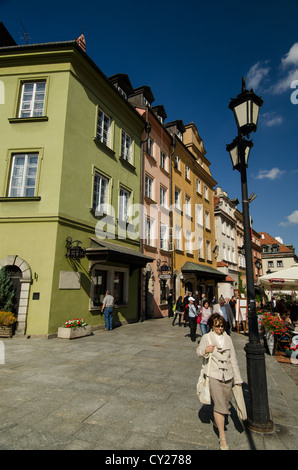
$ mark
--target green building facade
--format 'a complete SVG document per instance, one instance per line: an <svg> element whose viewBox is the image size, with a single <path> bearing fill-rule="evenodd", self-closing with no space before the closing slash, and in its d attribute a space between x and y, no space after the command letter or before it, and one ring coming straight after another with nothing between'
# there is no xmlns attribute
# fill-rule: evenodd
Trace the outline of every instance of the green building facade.
<svg viewBox="0 0 298 470"><path fill-rule="evenodd" d="M101 303L106 289L110 289L115 296L114 322L137 321L140 314L140 270L150 259L140 253L140 236L129 223L128 206L140 203L141 138L145 122L89 57L84 50L84 37L77 41L36 45L0 47L0 80L2 95L0 109L0 267L4 267L14 280L18 290L18 331L31 335L53 335L66 320L81 318L95 327L104 323L101 313Z"/></svg>

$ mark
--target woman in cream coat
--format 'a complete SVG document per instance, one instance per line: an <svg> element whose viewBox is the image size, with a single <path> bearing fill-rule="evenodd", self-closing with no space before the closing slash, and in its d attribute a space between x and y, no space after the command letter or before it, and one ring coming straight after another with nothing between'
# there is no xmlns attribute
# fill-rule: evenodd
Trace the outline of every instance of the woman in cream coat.
<svg viewBox="0 0 298 470"><path fill-rule="evenodd" d="M241 385L243 381L241 377L235 352L231 337L225 332L226 322L224 318L220 314L216 313L209 318L208 323L211 331L203 336L197 349L197 355L208 358L212 352L209 378L210 392L214 405L214 419L218 429L219 433L220 448L227 451L229 448L226 442L224 429L225 415L230 414L229 410L233 384Z"/></svg>

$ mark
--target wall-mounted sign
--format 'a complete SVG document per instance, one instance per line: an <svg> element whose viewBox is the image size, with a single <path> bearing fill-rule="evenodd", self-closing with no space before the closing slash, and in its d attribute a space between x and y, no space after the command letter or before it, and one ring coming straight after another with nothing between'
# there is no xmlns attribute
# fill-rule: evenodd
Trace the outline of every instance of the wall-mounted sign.
<svg viewBox="0 0 298 470"><path fill-rule="evenodd" d="M171 279L171 274L160 274L158 275L159 279Z"/></svg>

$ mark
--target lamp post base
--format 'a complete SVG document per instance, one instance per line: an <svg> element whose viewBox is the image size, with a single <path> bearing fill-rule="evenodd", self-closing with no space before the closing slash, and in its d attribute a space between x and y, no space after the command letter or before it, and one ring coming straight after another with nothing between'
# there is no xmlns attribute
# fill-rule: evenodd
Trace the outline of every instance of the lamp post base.
<svg viewBox="0 0 298 470"><path fill-rule="evenodd" d="M249 421L251 420L249 418L246 422L247 427L252 431L260 433L270 433L274 431L274 426L272 421L270 419L269 422L266 424L261 424Z"/></svg>
<svg viewBox="0 0 298 470"><path fill-rule="evenodd" d="M265 364L265 351L263 347L260 343L249 343L245 346L247 365L247 374L250 400L250 404L248 412L248 416L247 425L251 430L262 433L272 432L274 429L273 423L270 418L268 402L267 386Z"/></svg>

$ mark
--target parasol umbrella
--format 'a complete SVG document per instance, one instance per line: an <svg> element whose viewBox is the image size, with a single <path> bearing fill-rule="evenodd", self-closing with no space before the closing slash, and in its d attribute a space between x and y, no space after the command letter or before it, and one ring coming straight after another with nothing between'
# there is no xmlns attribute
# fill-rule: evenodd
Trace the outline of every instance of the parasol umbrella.
<svg viewBox="0 0 298 470"><path fill-rule="evenodd" d="M295 264L290 267L270 274L259 277L258 284L261 284L268 288L272 290L298 290L298 264Z"/></svg>

